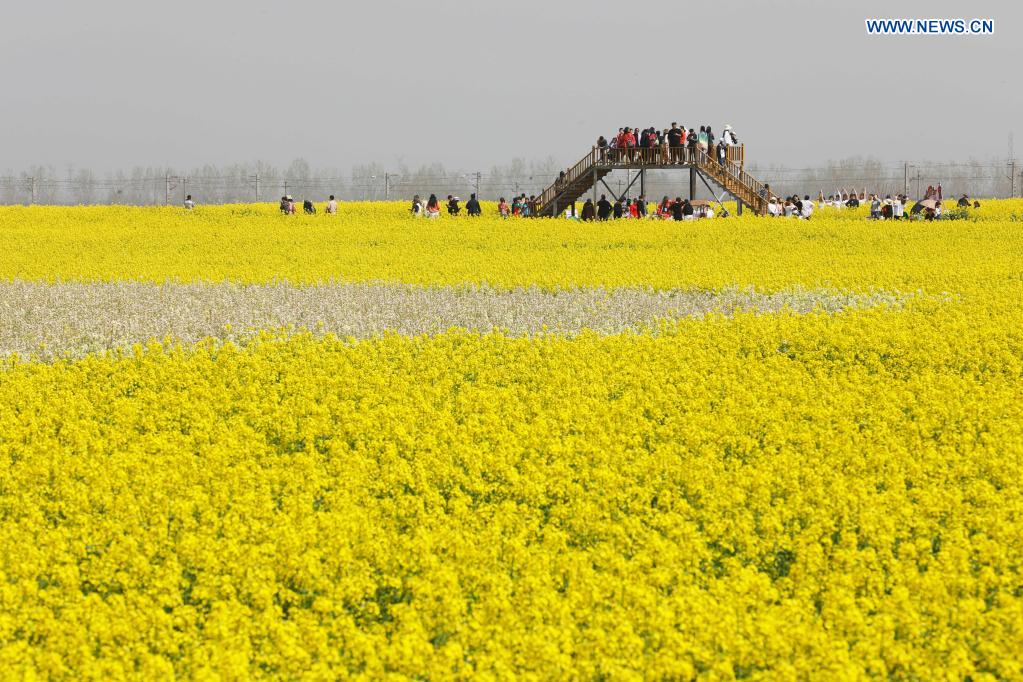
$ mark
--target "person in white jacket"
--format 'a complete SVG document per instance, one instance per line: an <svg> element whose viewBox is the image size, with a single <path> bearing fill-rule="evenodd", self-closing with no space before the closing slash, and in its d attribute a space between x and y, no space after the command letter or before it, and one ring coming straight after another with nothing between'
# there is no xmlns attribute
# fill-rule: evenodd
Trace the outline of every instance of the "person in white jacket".
<svg viewBox="0 0 1023 682"><path fill-rule="evenodd" d="M730 124L725 124L724 128L721 134L720 139L726 146L730 146L737 143L736 141L736 137Z"/></svg>
<svg viewBox="0 0 1023 682"><path fill-rule="evenodd" d="M805 219L809 219L811 217L815 207L813 201L810 200L809 195L805 195L802 204L802 212L801 217Z"/></svg>

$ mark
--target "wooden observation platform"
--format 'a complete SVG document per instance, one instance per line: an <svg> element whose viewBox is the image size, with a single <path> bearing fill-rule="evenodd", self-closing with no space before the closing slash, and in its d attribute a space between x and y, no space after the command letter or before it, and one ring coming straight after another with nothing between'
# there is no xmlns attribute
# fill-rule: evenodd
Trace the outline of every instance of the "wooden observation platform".
<svg viewBox="0 0 1023 682"><path fill-rule="evenodd" d="M701 179L718 201L728 195L736 200L740 215L744 205L759 215L766 214L770 191L760 182L744 170L745 151L743 145L732 145L727 148L727 157L723 164L700 149L678 148L665 151L662 147L648 148L614 149L593 147L590 152L541 193L536 202L534 216L555 216L572 205L592 188L594 205L597 200L599 184L603 183L607 193L619 199L625 196L636 182L640 182L640 194L644 194L645 174L646 170L689 170L690 197L695 194L697 177ZM602 179L614 170L639 170L620 197ZM712 187L711 183L720 188L720 193Z"/></svg>

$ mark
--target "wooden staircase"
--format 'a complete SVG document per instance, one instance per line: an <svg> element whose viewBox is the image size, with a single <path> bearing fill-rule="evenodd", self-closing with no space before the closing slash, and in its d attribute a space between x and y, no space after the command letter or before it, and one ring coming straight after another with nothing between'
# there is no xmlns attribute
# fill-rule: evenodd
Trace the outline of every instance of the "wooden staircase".
<svg viewBox="0 0 1023 682"><path fill-rule="evenodd" d="M728 159L722 164L708 154L697 149L694 157L687 149L684 161L674 162L664 158L660 149L608 150L595 147L561 177L546 188L536 200L532 214L536 216L555 216L575 202L611 171L618 169L660 170L693 168L706 179L713 182L738 201L760 215L766 214L770 193L763 184L744 170L744 146L736 145L729 148Z"/></svg>
<svg viewBox="0 0 1023 682"><path fill-rule="evenodd" d="M543 216L556 216L559 212L570 206L604 177L612 171L613 167L601 166L600 161L607 154L594 146L590 153L585 156L576 164L565 172L564 176L556 180L541 193L536 202L536 208L532 215Z"/></svg>
<svg viewBox="0 0 1023 682"><path fill-rule="evenodd" d="M766 215L771 192L762 183L745 171L743 167L727 160L722 164L705 152L697 150L697 156L692 165L726 192L751 209L758 215Z"/></svg>

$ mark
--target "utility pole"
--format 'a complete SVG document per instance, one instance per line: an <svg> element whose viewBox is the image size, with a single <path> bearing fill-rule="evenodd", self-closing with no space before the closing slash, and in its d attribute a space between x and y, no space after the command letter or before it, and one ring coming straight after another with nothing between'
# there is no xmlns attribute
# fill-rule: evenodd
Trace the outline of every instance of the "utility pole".
<svg viewBox="0 0 1023 682"><path fill-rule="evenodd" d="M284 196L288 196L288 182L285 180L283 183L283 188Z"/></svg>
<svg viewBox="0 0 1023 682"><path fill-rule="evenodd" d="M182 178L182 202L186 201L187 193L187 182L188 178L186 176Z"/></svg>
<svg viewBox="0 0 1023 682"><path fill-rule="evenodd" d="M475 187L476 191L477 199L480 199L480 196L481 172L477 171L475 175Z"/></svg>
<svg viewBox="0 0 1023 682"><path fill-rule="evenodd" d="M916 172L916 196L919 201L920 195L920 182L921 176L919 167Z"/></svg>
<svg viewBox="0 0 1023 682"><path fill-rule="evenodd" d="M1009 176L1010 182L1010 198L1015 198L1015 160L1011 158L1010 163L1010 172Z"/></svg>
<svg viewBox="0 0 1023 682"><path fill-rule="evenodd" d="M907 161L904 165L904 186L903 195L908 197L908 171L909 165Z"/></svg>
<svg viewBox="0 0 1023 682"><path fill-rule="evenodd" d="M165 174L165 206L170 204L171 178L169 174Z"/></svg>
<svg viewBox="0 0 1023 682"><path fill-rule="evenodd" d="M384 174L385 186L384 200L385 202L389 200L389 182L390 174L386 173Z"/></svg>
<svg viewBox="0 0 1023 682"><path fill-rule="evenodd" d="M30 204L35 204L37 199L37 189L36 178L33 176L28 178L30 185L31 200Z"/></svg>
<svg viewBox="0 0 1023 682"><path fill-rule="evenodd" d="M257 172L254 176L255 188L255 201L257 204L260 200L260 176Z"/></svg>

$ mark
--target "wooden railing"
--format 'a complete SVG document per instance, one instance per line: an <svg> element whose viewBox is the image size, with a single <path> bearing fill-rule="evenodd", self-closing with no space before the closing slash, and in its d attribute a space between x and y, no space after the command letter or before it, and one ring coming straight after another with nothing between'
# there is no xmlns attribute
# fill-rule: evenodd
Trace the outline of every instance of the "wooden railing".
<svg viewBox="0 0 1023 682"><path fill-rule="evenodd" d="M769 198L769 192L764 184L745 171L742 166L726 159L724 164L712 158L705 152L698 149L695 165L712 176L718 182L728 190L741 198L758 212L763 212Z"/></svg>
<svg viewBox="0 0 1023 682"><path fill-rule="evenodd" d="M585 156L578 162L541 193L537 200L537 204L541 207L548 205L562 192L570 186L591 173L598 157L597 147L593 147L590 153Z"/></svg>
<svg viewBox="0 0 1023 682"><path fill-rule="evenodd" d="M686 146L673 148L658 146L656 147L642 147L615 149L609 148L594 148L598 165L602 166L671 165L694 163L695 153L701 151L699 147L693 148ZM726 148L726 160L740 167L744 167L744 145L731 145ZM716 152L709 150L703 153L716 159Z"/></svg>

